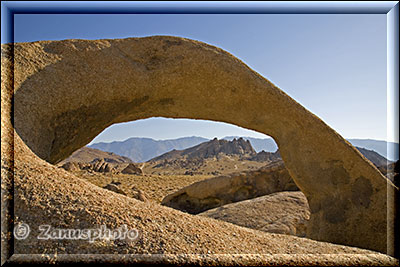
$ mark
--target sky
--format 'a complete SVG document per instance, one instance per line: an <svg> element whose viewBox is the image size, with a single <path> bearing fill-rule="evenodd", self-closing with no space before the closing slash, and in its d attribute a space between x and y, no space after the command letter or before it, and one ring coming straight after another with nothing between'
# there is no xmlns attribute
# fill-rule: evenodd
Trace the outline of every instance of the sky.
<svg viewBox="0 0 400 267"><path fill-rule="evenodd" d="M154 35L173 35L198 40L222 48L240 59L253 69L272 82L307 109L316 115L345 138L375 139L399 142L397 137L387 135L386 54L386 14L341 14L311 15L289 14L146 14L112 15L108 14L94 15L75 15L61 14L53 15L33 14L15 15L14 42L22 42L44 40L58 40L74 38L91 39L138 37ZM134 136L158 139L170 139L186 136L200 136L208 138L236 135L259 137L266 137L259 133L223 123L181 119L154 118L110 126L91 142L124 140Z"/></svg>

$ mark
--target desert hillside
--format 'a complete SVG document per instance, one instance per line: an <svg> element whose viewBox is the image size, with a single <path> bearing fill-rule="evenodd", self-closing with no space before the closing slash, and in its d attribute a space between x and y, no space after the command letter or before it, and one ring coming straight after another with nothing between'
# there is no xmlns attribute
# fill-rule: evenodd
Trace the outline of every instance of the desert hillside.
<svg viewBox="0 0 400 267"><path fill-rule="evenodd" d="M79 149L66 159L60 162L61 165L68 162L90 163L94 161L102 160L108 163L116 164L123 163L129 163L133 161L130 158L123 156L118 155L112 152L106 152L101 150L88 147L81 147L83 148Z"/></svg>
<svg viewBox="0 0 400 267"><path fill-rule="evenodd" d="M224 140L214 139L183 150L174 150L154 158L145 163L144 168L144 172L151 174L166 175L220 175L247 170L254 170L259 168L267 163L278 159L274 153L264 152L256 153L249 141L245 141L243 138L235 139L231 141Z"/></svg>

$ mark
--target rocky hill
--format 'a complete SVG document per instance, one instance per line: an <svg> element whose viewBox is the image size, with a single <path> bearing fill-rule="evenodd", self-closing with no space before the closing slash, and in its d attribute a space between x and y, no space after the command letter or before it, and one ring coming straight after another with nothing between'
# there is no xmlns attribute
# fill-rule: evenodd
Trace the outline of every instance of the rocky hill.
<svg viewBox="0 0 400 267"><path fill-rule="evenodd" d="M374 151L359 147L356 147L361 153L377 167L387 166L388 164L393 163L390 161L378 153Z"/></svg>
<svg viewBox="0 0 400 267"><path fill-rule="evenodd" d="M208 139L200 137L186 137L170 140L156 140L149 138L145 138L133 137L123 141L116 141L109 143L102 142L93 144L88 147L102 150L111 152L128 157L135 162L144 162L149 160L157 156L161 155L174 149L178 149L179 150L188 148L197 145L206 141L208 141Z"/></svg>
<svg viewBox="0 0 400 267"><path fill-rule="evenodd" d="M363 148L377 152L380 155L392 161L395 161L399 159L398 157L399 153L399 143L393 142L389 142L380 140L366 139L348 139L349 142L354 146Z"/></svg>
<svg viewBox="0 0 400 267"><path fill-rule="evenodd" d="M79 149L66 159L60 162L59 165L62 165L68 162L85 163L93 163L91 162L102 160L107 163L117 164L122 163L131 163L132 161L130 158L122 156L116 154L111 152L107 152L100 150L92 148L86 147L81 147L83 148Z"/></svg>
<svg viewBox="0 0 400 267"><path fill-rule="evenodd" d="M278 148L277 144L276 143L273 138L270 137L266 138L257 138L245 136L227 136L221 139L227 140L231 141L236 138L237 139L241 137L246 140L249 140L252 146L256 152L260 152L263 150L269 152L275 152Z"/></svg>
<svg viewBox="0 0 400 267"><path fill-rule="evenodd" d="M265 162L281 160L281 156L280 155L279 150L275 152L267 152L263 150L262 151L258 153L249 160L263 162Z"/></svg>
<svg viewBox="0 0 400 267"><path fill-rule="evenodd" d="M180 158L191 159L204 159L218 157L225 155L232 156L239 156L240 159L249 159L253 157L257 154L253 148L248 140L247 141L242 138L237 139L233 139L233 141L223 140L219 140L215 137L213 140L199 144L199 145L183 150L174 150L170 152L164 154L149 161L156 161L174 159Z"/></svg>

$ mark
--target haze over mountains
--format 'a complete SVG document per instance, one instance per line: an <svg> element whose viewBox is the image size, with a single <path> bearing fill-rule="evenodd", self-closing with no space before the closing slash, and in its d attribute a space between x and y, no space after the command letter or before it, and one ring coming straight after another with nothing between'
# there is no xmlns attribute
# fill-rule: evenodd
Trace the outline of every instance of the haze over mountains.
<svg viewBox="0 0 400 267"><path fill-rule="evenodd" d="M167 140L156 140L149 138L144 138L136 137L130 138L124 141L116 141L108 143L103 142L92 144L89 147L113 153L130 158L135 162L145 162L172 150L183 150L200 144L210 140L206 138L193 136ZM394 155L398 156L399 144L385 141L366 139L349 139L347 140L355 146L375 151L380 154L380 155L393 161L399 159L391 157L392 152L389 156L387 150L388 144L391 149L395 151ZM261 139L263 138L243 137L244 140L249 140L252 146L257 153L263 150L267 152L275 152L278 148L275 142L272 138ZM234 136L228 136L221 139L232 140L240 137Z"/></svg>
<svg viewBox="0 0 400 267"><path fill-rule="evenodd" d="M149 138L142 138L136 137L130 138L124 141L116 141L109 143L102 142L93 144L89 146L89 147L109 152L113 152L119 155L125 156L130 158L135 162L144 162L149 160L157 156L161 155L174 149L179 150L185 149L199 144L209 140L205 138L192 136L194 137L185 137L176 139L168 140L156 140Z"/></svg>
<svg viewBox="0 0 400 267"><path fill-rule="evenodd" d="M399 159L399 143L389 142L384 141L380 140L366 139L348 139L349 142L354 146L355 146L375 151L376 152L388 159L388 160L395 161Z"/></svg>

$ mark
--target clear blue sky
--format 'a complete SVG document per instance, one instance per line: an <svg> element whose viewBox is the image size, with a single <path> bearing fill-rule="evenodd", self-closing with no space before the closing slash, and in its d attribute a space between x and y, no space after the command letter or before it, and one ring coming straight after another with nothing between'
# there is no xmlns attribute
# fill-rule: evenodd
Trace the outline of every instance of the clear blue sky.
<svg viewBox="0 0 400 267"><path fill-rule="evenodd" d="M269 14L257 15L165 15L146 14L136 15L15 15L15 42L43 40L57 40L73 38L90 39L135 37L154 35L174 35L199 40L220 47L241 59L253 69L271 81L346 138L366 138L394 141L392 136L387 136L386 115L386 15L273 15ZM133 136L145 136L157 139L167 139L184 136L222 137L226 135L244 135L262 137L256 133L219 123L208 123L203 121L160 119L152 119L111 126L93 141L102 141L123 140Z"/></svg>

